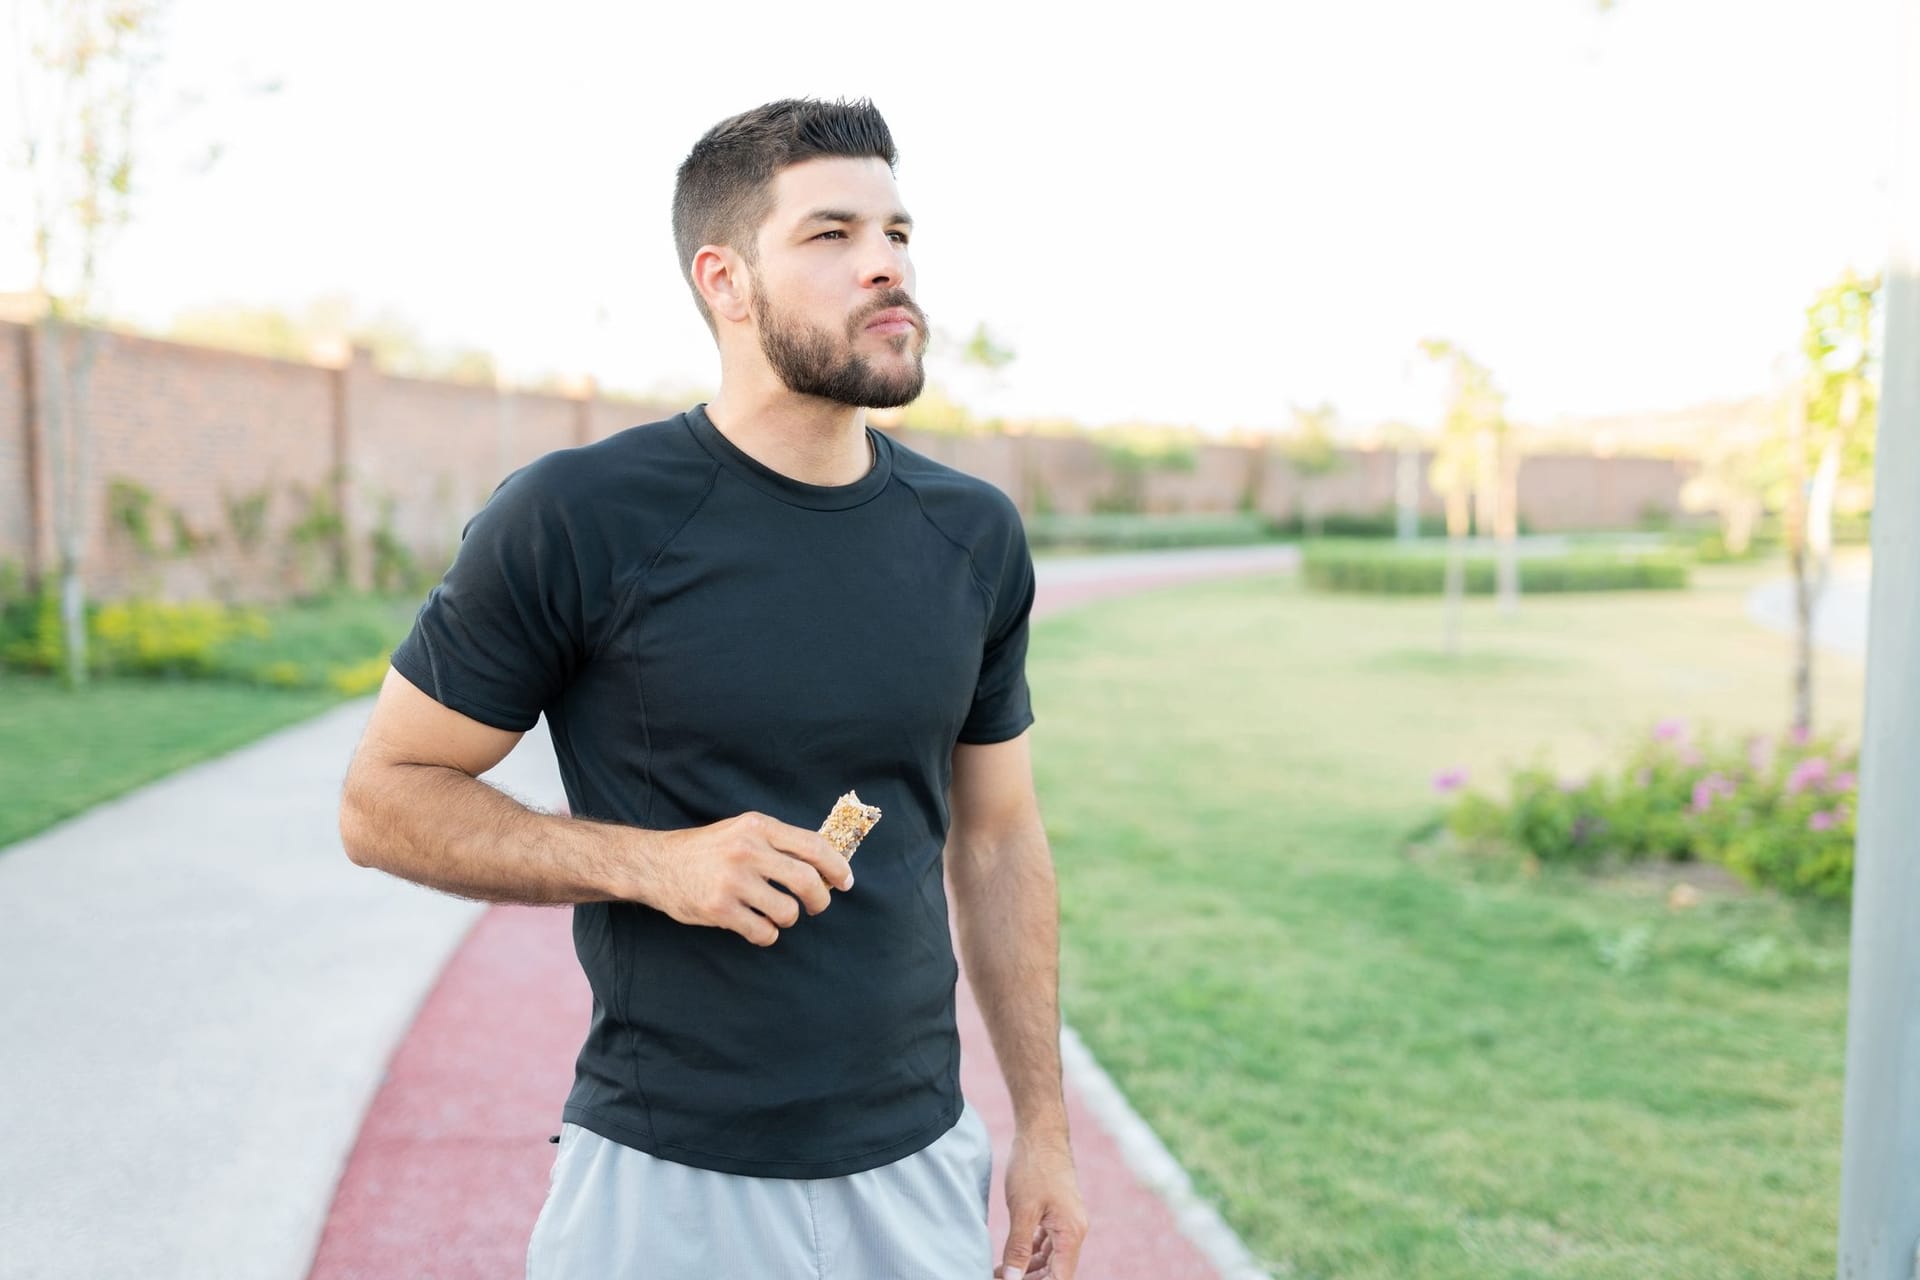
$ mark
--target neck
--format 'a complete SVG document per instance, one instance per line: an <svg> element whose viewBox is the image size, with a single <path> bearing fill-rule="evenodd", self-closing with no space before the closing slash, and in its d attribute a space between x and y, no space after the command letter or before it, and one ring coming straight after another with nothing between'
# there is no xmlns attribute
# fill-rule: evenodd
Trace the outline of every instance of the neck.
<svg viewBox="0 0 1920 1280"><path fill-rule="evenodd" d="M791 479L824 487L853 484L868 473L873 461L866 433L865 410L811 397L795 395L779 384L749 388L724 383L719 393L706 407L707 417L728 440L758 462Z"/></svg>

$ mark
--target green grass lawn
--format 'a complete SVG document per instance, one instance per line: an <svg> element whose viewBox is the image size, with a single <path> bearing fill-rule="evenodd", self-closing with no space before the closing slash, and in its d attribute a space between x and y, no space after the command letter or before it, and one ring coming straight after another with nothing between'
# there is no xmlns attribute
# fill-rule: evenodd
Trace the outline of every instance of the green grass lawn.
<svg viewBox="0 0 1920 1280"><path fill-rule="evenodd" d="M338 695L317 690L274 690L211 682L116 679L96 681L78 694L66 692L52 678L0 671L0 838L1 847L138 786L253 741L271 731L304 720L339 701Z"/></svg>
<svg viewBox="0 0 1920 1280"><path fill-rule="evenodd" d="M325 688L275 689L217 680L101 678L77 693L66 692L54 678L0 669L0 847L17 841L56 822L186 766L240 747L274 730L303 720L341 701L341 695ZM236 671L279 660L314 667L358 662L387 651L407 633L419 601L345 595L332 600L269 610L271 638L236 642L222 657Z"/></svg>
<svg viewBox="0 0 1920 1280"><path fill-rule="evenodd" d="M1691 592L1539 598L1504 620L1489 600L1469 603L1463 661L1442 657L1439 602L1314 596L1287 579L1201 585L1093 606L1040 624L1032 646L1036 764L1063 891L1063 1011L1138 1108L1275 1275L1342 1278L1751 1277L1831 1276L1836 1229L1846 961L1844 912L1721 891L1690 912L1669 912L1662 886L1628 878L1605 883L1409 851L1408 834L1438 812L1430 775L1463 764L1480 782L1545 745L1568 773L1592 765L1661 716L1729 729L1778 730L1787 718L1788 644L1744 621L1741 593L1768 569L1702 569ZM1827 658L1817 671L1819 712L1825 724L1858 726L1860 664Z"/></svg>
<svg viewBox="0 0 1920 1280"><path fill-rule="evenodd" d="M273 633L264 641L248 638L234 641L223 654L223 664L235 670L245 670L272 662L293 662L305 667L348 666L389 651L409 631L422 599L365 595L342 595L266 610Z"/></svg>
<svg viewBox="0 0 1920 1280"><path fill-rule="evenodd" d="M1741 593L1773 568L1701 568L1692 591L1530 599L1512 620L1481 599L1467 604L1464 658L1441 656L1438 601L1312 596L1287 579L1201 585L1100 604L1039 623L1032 648L1037 768L1062 884L1064 1013L1200 1184L1277 1276L1487 1280L1545 1277L1790 1277L1831 1275L1836 1218L1846 958L1844 913L1758 895L1709 894L1703 907L1671 914L1657 883L1523 875L1505 865L1409 851L1408 835L1437 813L1430 775L1463 764L1482 783L1545 744L1569 773L1605 760L1624 737L1670 715L1729 730L1780 728L1787 708L1788 644L1744 621ZM107 681L73 697L44 679L0 673L0 843L334 705L337 694L206 682ZM417 604L358 600L276 617L276 642L252 659L348 663L402 636ZM1858 663L1823 658L1817 693L1823 723L1856 726L1862 688Z"/></svg>

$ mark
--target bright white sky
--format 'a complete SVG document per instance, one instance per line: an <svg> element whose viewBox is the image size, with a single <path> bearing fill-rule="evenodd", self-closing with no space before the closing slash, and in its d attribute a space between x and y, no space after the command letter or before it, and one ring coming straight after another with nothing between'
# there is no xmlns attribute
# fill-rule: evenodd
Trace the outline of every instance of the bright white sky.
<svg viewBox="0 0 1920 1280"><path fill-rule="evenodd" d="M1765 389L1814 289L1848 265L1877 270L1887 250L1890 0L1627 0L1602 17L1591 0L1324 0L1313 5L972 3L952 6L624 5L566 0L515 6L357 0L298 6L243 0L176 0L167 28L167 84L208 87L211 101L170 125L110 262L115 311L154 324L190 305L231 300L297 307L327 292L402 312L437 345L480 344L518 373L589 371L613 387L714 384L718 361L674 263L668 220L673 171L695 139L720 118L780 95L872 96L894 128L925 307L938 328L963 336L980 320L1019 357L993 387L955 386L978 407L1004 413L1280 427L1291 403L1333 402L1350 423L1425 412L1431 388L1402 374L1420 337L1447 335L1491 367L1520 420L1686 404ZM9 199L0 240L0 290L30 284L23 210ZM211 171L192 175L184 157L211 141L225 148ZM240 84L283 79L278 96L245 96Z"/></svg>

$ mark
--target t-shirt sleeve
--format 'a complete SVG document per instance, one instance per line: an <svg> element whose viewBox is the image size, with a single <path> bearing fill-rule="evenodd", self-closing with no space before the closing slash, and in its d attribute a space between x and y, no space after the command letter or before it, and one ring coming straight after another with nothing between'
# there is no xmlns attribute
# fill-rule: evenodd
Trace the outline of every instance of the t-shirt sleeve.
<svg viewBox="0 0 1920 1280"><path fill-rule="evenodd" d="M530 729L571 680L589 650L586 574L561 495L553 491L553 471L537 462L510 474L467 524L453 564L422 605L411 631L391 655L392 665L412 683L445 706L490 726L519 733Z"/></svg>
<svg viewBox="0 0 1920 1280"><path fill-rule="evenodd" d="M1036 589L1034 567L1023 527L1009 503L1011 526L1000 560L982 662L971 710L957 738L964 744L990 744L1013 739L1034 722L1025 668L1030 616Z"/></svg>

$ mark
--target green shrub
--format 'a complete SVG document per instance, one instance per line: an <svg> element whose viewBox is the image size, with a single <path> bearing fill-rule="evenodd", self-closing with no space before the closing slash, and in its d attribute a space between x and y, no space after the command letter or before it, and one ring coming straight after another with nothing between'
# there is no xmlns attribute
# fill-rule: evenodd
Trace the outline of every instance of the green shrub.
<svg viewBox="0 0 1920 1280"><path fill-rule="evenodd" d="M93 672L141 675L212 675L218 668L222 647L241 637L265 638L271 631L265 616L256 610L235 608L215 602L172 603L144 600L91 603L86 608L88 667ZM58 592L46 589L35 603L30 621L16 617L5 627L6 641L0 660L11 666L47 674L61 669L65 659Z"/></svg>
<svg viewBox="0 0 1920 1280"><path fill-rule="evenodd" d="M1604 815L1604 799L1593 783L1567 783L1541 765L1519 770L1512 776L1505 834L1516 844L1528 850L1542 862L1592 864L1600 859L1607 846L1608 824Z"/></svg>
<svg viewBox="0 0 1920 1280"><path fill-rule="evenodd" d="M1490 797L1475 790L1463 793L1447 812L1446 825L1451 834L1460 840L1476 843L1505 837L1507 833L1507 816L1505 807Z"/></svg>
<svg viewBox="0 0 1920 1280"><path fill-rule="evenodd" d="M253 682L275 688L298 688L310 686L314 682L306 667L296 661L280 660L264 664L252 671Z"/></svg>
<svg viewBox="0 0 1920 1280"><path fill-rule="evenodd" d="M1851 891L1859 755L1835 740L1755 737L1738 744L1692 738L1683 722L1662 722L1624 754L1618 767L1581 781L1560 780L1540 764L1513 771L1504 803L1478 792L1462 791L1451 802L1447 824L1457 837L1478 842L1501 837L1545 862L1591 864L1601 860L1711 861L1725 866L1751 883L1815 898L1845 900Z"/></svg>
<svg viewBox="0 0 1920 1280"><path fill-rule="evenodd" d="M1329 513L1318 520L1318 536L1331 539L1352 539L1381 540L1398 538L1398 512L1390 508L1374 513ZM1292 538L1306 537L1309 531L1304 516L1297 514L1289 517L1272 520L1270 526L1276 534ZM1444 517L1429 515L1419 517L1417 524L1419 537L1443 537L1447 531Z"/></svg>
<svg viewBox="0 0 1920 1280"><path fill-rule="evenodd" d="M240 636L266 637L271 630L264 616L255 610L234 608L215 602L173 603L137 600L107 603L89 611L90 654L99 668L120 673L209 675L217 668L220 648Z"/></svg>
<svg viewBox="0 0 1920 1280"><path fill-rule="evenodd" d="M1779 553L1785 548L1786 537L1782 519L1777 513L1769 513L1756 524L1745 550L1737 554L1730 552L1719 529L1690 532L1675 531L1674 538L1676 545L1703 563L1743 562ZM1834 544L1840 546L1869 546L1871 539L1871 513L1849 513L1834 515L1832 530Z"/></svg>
<svg viewBox="0 0 1920 1280"><path fill-rule="evenodd" d="M13 602L6 610L4 624L0 631L5 643L0 648L0 664L31 671L52 672L61 669L64 663L64 649L58 591L50 587L44 587L37 595Z"/></svg>
<svg viewBox="0 0 1920 1280"><path fill-rule="evenodd" d="M1682 541L1680 545L1691 553L1699 562L1716 564L1749 562L1779 552L1783 545L1777 535L1758 529L1750 537L1744 550L1736 553L1729 548L1721 531L1715 530Z"/></svg>
<svg viewBox="0 0 1920 1280"><path fill-rule="evenodd" d="M328 671L327 682L336 691L346 696L352 697L376 691L380 686L390 665L390 655L383 653L359 663L333 666Z"/></svg>
<svg viewBox="0 0 1920 1280"><path fill-rule="evenodd" d="M1446 555L1434 548L1403 549L1339 543L1313 543L1304 548L1302 566L1306 582L1315 589L1383 594L1441 594L1445 591ZM1521 591L1529 593L1545 593L1686 588L1688 581L1686 565L1677 558L1664 555L1626 556L1587 551L1560 555L1531 555L1518 558ZM1465 557L1464 584L1468 594L1492 594L1497 588L1497 559L1478 551Z"/></svg>
<svg viewBox="0 0 1920 1280"><path fill-rule="evenodd" d="M30 594L24 570L19 562L8 559L0 559L0 615L11 609L28 598Z"/></svg>
<svg viewBox="0 0 1920 1280"><path fill-rule="evenodd" d="M1058 551L1067 550L1111 551L1256 544L1274 538L1265 520L1256 513L1230 513L1156 516L1117 513L1085 515L1030 515L1024 519L1030 545L1036 550Z"/></svg>

